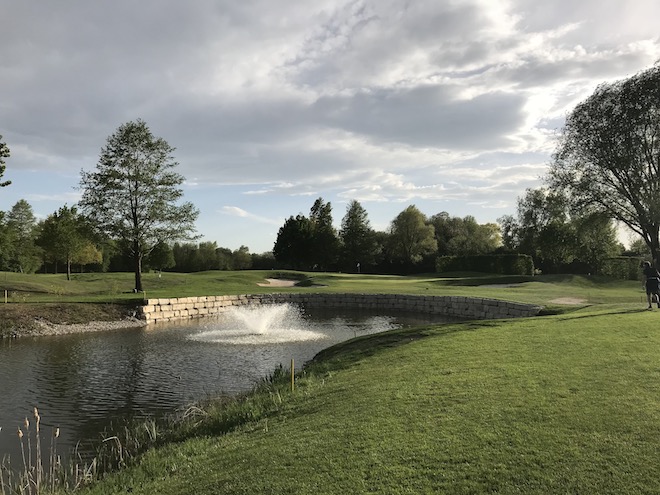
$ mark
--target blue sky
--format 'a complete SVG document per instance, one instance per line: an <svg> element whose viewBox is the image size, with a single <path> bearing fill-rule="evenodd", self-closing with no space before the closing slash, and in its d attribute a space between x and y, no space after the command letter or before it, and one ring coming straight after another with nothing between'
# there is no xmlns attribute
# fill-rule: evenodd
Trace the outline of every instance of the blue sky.
<svg viewBox="0 0 660 495"><path fill-rule="evenodd" d="M179 172L185 177L184 196L201 210L196 230L207 240L232 249L246 244L252 253L271 250L279 228L290 215L307 214L316 197L331 202L337 227L353 198L363 205L374 228L384 231L395 216L412 203L429 216L446 210L452 216L472 215L482 224L515 212L516 200L527 188L540 186L565 115L601 83L626 78L660 60L659 1L565 0L538 2L534 0L319 0L315 1L253 0L245 2L206 0L116 0L112 2L0 0L0 132L11 151L5 176L13 185L0 189L0 210L9 210L20 198L29 201L39 219L79 199L80 170L93 170L106 139L124 122L141 118L174 148Z"/></svg>

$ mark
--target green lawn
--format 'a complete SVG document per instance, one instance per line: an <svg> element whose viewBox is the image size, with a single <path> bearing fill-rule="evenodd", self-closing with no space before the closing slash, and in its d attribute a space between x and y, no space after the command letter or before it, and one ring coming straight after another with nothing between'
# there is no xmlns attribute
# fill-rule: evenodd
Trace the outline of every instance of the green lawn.
<svg viewBox="0 0 660 495"><path fill-rule="evenodd" d="M322 352L297 379L295 392L290 392L285 375L237 404L207 405L204 413L189 421L173 434L178 438L146 453L136 465L113 474L83 493L188 494L354 494L363 493L396 494L449 493L560 494L571 493L629 494L660 493L660 310L646 311L640 283L571 276L546 276L528 280L480 276L381 277L334 274L305 274L322 287L282 289L313 291L395 292L438 295L455 294L500 298L550 306L557 314L527 319L470 322L397 331L356 339ZM158 286L150 280L147 292L184 295L211 289L225 293L257 292L256 283L273 274L268 272L216 272L192 275L163 274ZM555 302L559 297L583 300L578 306L562 306ZM78 280L73 283L84 285L96 282ZM60 296L75 300L81 295Z"/></svg>
<svg viewBox="0 0 660 495"><path fill-rule="evenodd" d="M660 314L626 304L533 319L470 323L397 332L347 342L310 365L294 393L270 391L274 406L226 435L213 435L213 419L208 420L205 434L149 452L137 467L121 471L93 488L89 493L195 494L430 493L578 493L621 494L658 493L660 436Z"/></svg>

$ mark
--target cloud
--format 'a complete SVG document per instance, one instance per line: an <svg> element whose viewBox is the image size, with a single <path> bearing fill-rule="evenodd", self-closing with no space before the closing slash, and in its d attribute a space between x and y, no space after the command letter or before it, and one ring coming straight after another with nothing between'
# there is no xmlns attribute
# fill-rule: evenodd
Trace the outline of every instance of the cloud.
<svg viewBox="0 0 660 495"><path fill-rule="evenodd" d="M258 222L273 225L280 225L281 223L279 219L274 219L265 217L258 215L253 214L246 211L241 208L233 206L223 206L220 210L220 212L226 215L233 216L250 219Z"/></svg>
<svg viewBox="0 0 660 495"><path fill-rule="evenodd" d="M403 203L426 202L429 208L444 207L480 211L514 205L517 196L540 183L566 114L600 83L627 77L660 59L660 40L657 29L660 5L657 1L569 0L540 3L534 0L463 0L454 3L429 0L322 0L292 4L279 0L230 1L226 0L161 0L59 3L27 1L3 4L3 27L0 31L0 91L0 133L12 150L6 175L14 181L3 197L5 202L34 193L64 198L78 181L80 169L92 170L108 137L125 121L143 118L155 134L174 146L180 171L186 178L185 191L204 211L217 212L218 190L227 195L223 222L265 222L307 210L310 196L338 202L358 199L384 216ZM18 180L17 172L37 171L44 184L32 179ZM206 228L228 232L209 218ZM66 182L68 191L51 190Z"/></svg>

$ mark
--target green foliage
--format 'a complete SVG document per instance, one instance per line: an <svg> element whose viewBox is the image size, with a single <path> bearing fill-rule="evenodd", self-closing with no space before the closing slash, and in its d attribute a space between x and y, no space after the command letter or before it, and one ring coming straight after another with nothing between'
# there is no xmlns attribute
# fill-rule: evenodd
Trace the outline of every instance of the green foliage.
<svg viewBox="0 0 660 495"><path fill-rule="evenodd" d="M79 215L75 207L70 208L65 205L56 212L50 215L42 222L40 232L36 242L43 250L45 258L54 262L62 262L66 265L67 280L71 279L71 266L74 261L83 264L99 263L102 259L101 252L91 243L91 229L85 219Z"/></svg>
<svg viewBox="0 0 660 495"><path fill-rule="evenodd" d="M569 264L580 265L584 273L601 273L604 260L622 252L622 246L618 243L615 228L610 218L599 212L584 210L571 210L567 198L561 193L540 188L526 190L525 195L518 199L517 217L507 216L500 219L502 226L504 244L507 249L517 251L532 256L536 266L540 267L544 273L555 273L571 270Z"/></svg>
<svg viewBox="0 0 660 495"><path fill-rule="evenodd" d="M638 280L640 277L640 265L644 258L636 257L620 256L606 259L603 265L602 274L609 277L624 280Z"/></svg>
<svg viewBox="0 0 660 495"><path fill-rule="evenodd" d="M439 255L475 255L491 253L501 245L500 226L491 223L482 225L477 223L475 217L467 216L463 218L452 217L446 212L442 212L431 217L428 222L434 226Z"/></svg>
<svg viewBox="0 0 660 495"><path fill-rule="evenodd" d="M436 270L438 273L457 272L478 272L491 273L505 275L534 275L534 266L532 257L527 255L513 254L503 254L501 255L459 256L446 256L438 257L436 261Z"/></svg>
<svg viewBox="0 0 660 495"><path fill-rule="evenodd" d="M339 245L339 240L332 224L331 203L324 203L322 198L318 198L311 207L309 218L302 215L290 216L279 230L273 250L273 255L279 264L295 269L330 269L334 267L337 260Z"/></svg>
<svg viewBox="0 0 660 495"><path fill-rule="evenodd" d="M576 107L567 118L547 181L552 189L565 191L575 209L603 211L608 217L621 221L644 239L656 262L660 253L660 168L660 143L657 137L660 133L660 65L656 65L627 79L610 84L601 84L592 95Z"/></svg>
<svg viewBox="0 0 660 495"><path fill-rule="evenodd" d="M354 200L348 204L345 215L342 220L339 236L341 243L341 260L340 264L345 271L357 271L357 265L359 262L361 271L366 271L376 263L376 259L379 249L375 234L370 225L367 212L358 201Z"/></svg>
<svg viewBox="0 0 660 495"><path fill-rule="evenodd" d="M25 273L34 273L41 265L41 255L40 250L35 241L38 235L38 230L36 220L31 206L26 200L20 199L6 215L6 221L3 229L5 238L4 243L7 250L2 257L5 262L5 268L14 271Z"/></svg>
<svg viewBox="0 0 660 495"><path fill-rule="evenodd" d="M282 265L295 269L311 269L313 265L312 249L313 241L313 228L310 220L302 215L297 215L294 219L293 215L287 219L284 224L279 230L273 250L274 258Z"/></svg>
<svg viewBox="0 0 660 495"><path fill-rule="evenodd" d="M173 249L166 242L160 241L154 247L148 255L147 259L145 264L150 267L161 271L172 268L176 265Z"/></svg>
<svg viewBox="0 0 660 495"><path fill-rule="evenodd" d="M122 124L115 133L108 138L106 145L102 150L95 172L81 172L81 187L83 194L80 205L99 230L111 238L123 241L130 250L134 262L135 290L142 291L142 263L144 258L158 242L190 238L194 230L194 222L199 213L191 203L178 204L183 194L179 187L184 181L184 177L173 171L177 164L172 156L174 149L164 140L153 135L143 120Z"/></svg>
<svg viewBox="0 0 660 495"><path fill-rule="evenodd" d="M2 135L0 135L0 180L4 174L6 169L6 165L4 159L10 157L10 151L8 146L2 140ZM0 187L5 187L11 184L11 181L0 182Z"/></svg>
<svg viewBox="0 0 660 495"><path fill-rule="evenodd" d="M419 263L425 255L431 254L437 252L437 243L435 239L435 234L434 227L427 224L426 216L413 205L410 205L392 221L390 229L390 241L393 248L393 253L400 261L408 263Z"/></svg>

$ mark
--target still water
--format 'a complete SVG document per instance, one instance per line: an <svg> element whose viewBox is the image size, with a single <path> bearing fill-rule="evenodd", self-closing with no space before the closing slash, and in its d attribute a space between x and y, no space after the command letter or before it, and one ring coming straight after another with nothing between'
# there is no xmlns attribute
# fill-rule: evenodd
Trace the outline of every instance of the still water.
<svg viewBox="0 0 660 495"><path fill-rule="evenodd" d="M405 314L385 315L361 311L311 310L304 312L295 306L277 305L254 309L242 308L235 313L181 323L149 326L144 328L48 337L24 338L0 341L0 459L8 453L13 459L21 454L16 429L22 425L25 417L32 419L33 408L38 407L41 419L42 438L50 436L54 428L60 428L57 450L64 454L80 441L99 440L109 424L120 425L128 418L156 417L173 412L195 401L219 394L235 394L249 390L281 364L288 368L293 357L297 369L322 349L354 337L404 327L445 321L430 316Z"/></svg>

